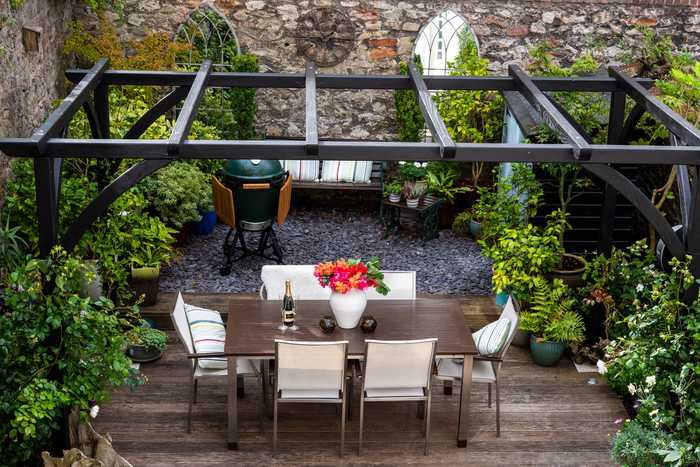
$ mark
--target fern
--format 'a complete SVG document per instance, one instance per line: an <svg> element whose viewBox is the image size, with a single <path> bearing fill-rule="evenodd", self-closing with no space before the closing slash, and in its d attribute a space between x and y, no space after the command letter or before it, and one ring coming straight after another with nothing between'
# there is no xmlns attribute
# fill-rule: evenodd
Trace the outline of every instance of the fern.
<svg viewBox="0 0 700 467"><path fill-rule="evenodd" d="M534 281L534 288L532 296L532 305L529 311L521 313L520 328L546 341L578 343L584 339L584 324L581 316L572 310L576 302L569 294L569 288L559 279L555 279L551 282L541 277L536 277Z"/></svg>

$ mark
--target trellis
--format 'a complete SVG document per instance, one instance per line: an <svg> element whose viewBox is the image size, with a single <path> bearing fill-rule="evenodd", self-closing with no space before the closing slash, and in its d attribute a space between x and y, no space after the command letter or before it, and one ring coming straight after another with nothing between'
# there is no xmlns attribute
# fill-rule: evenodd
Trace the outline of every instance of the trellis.
<svg viewBox="0 0 700 467"><path fill-rule="evenodd" d="M31 138L0 138L0 150L13 157L34 158L40 254L47 255L54 245L61 244L70 251L93 223L121 194L158 169L177 159L282 159L418 161L440 160L459 161L577 163L607 183L605 203L602 216L608 226L602 233L609 236L615 214L614 198L618 192L630 201L654 227L672 255L680 257L692 255L691 271L700 278L700 185L697 168L700 163L700 131L649 92L652 80L633 79L615 67L609 68L609 77L552 78L530 77L517 65L508 66L508 76L469 77L445 76L421 76L415 65L409 66L409 75L354 75L318 74L313 63L308 63L303 74L213 72L211 61L205 60L197 72L109 70L107 60L101 59L89 70L68 70L66 75L76 86ZM304 140L189 140L188 135L204 93L208 87L281 88L305 89L306 131ZM316 89L414 89L422 112L435 142L390 142L319 139L317 126ZM518 93L529 105L530 112L538 114L557 134L561 142L553 144L456 143L451 139L429 92L442 89L463 90L485 90ZM58 206L63 158L94 158L101 160L135 158L140 160L110 183L89 203L68 228L63 238L58 238ZM665 217L637 187L610 164L656 164L677 165L683 228L680 238ZM109 87L126 85L175 87L141 117L121 139L109 139ZM547 92L567 91L611 93L607 144L593 144L583 128ZM678 142L678 146L635 146L624 144L645 112L649 113L668 129ZM182 106L169 138L161 140L138 140L154 121L182 102ZM85 108L92 131L92 139L65 139L64 133L71 119L80 108ZM625 116L625 102L629 97L636 103L630 113Z"/></svg>

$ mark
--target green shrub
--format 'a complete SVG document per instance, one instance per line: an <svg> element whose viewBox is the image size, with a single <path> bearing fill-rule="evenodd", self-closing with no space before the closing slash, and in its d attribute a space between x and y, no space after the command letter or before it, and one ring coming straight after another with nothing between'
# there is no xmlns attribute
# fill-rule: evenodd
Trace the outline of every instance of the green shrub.
<svg viewBox="0 0 700 467"><path fill-rule="evenodd" d="M143 181L138 186L139 190L147 197L157 215L168 225L180 230L187 222L198 222L201 218L200 211L211 211L213 207L211 184L209 177L196 167L185 162L176 161L170 164Z"/></svg>
<svg viewBox="0 0 700 467"><path fill-rule="evenodd" d="M31 465L40 451L48 447L53 433L58 430L64 416L72 407L77 407L84 413L89 410L91 401L101 403L108 395L113 386L121 385L130 378L130 360L123 354L126 343L123 332L131 326L116 314L112 303L104 298L94 302L87 298L80 298L81 279L88 269L81 260L68 256L59 248L55 248L47 260L33 259L10 274L8 284L3 294L4 309L0 316L0 420L0 455L3 465Z"/></svg>
<svg viewBox="0 0 700 467"><path fill-rule="evenodd" d="M555 279L551 282L541 277L535 277L533 290L530 301L531 305L527 311L520 312L520 329L548 342L579 343L584 339L584 324L580 315L573 311L577 301L571 296L568 286L559 279Z"/></svg>
<svg viewBox="0 0 700 467"><path fill-rule="evenodd" d="M140 325L132 328L126 335L127 340L130 345L138 345L146 347L153 348L160 350L161 352L165 350L167 346L167 335L163 331L150 327L144 320Z"/></svg>
<svg viewBox="0 0 700 467"><path fill-rule="evenodd" d="M622 430L615 435L611 454L614 461L624 467L628 467L662 465L664 456L658 453L662 449L667 446L671 438L669 434L662 431L647 428L634 421L626 422Z"/></svg>
<svg viewBox="0 0 700 467"><path fill-rule="evenodd" d="M468 211L463 211L456 216L451 227L452 231L457 235L461 236L465 236L469 235L470 231L470 223L472 219L472 214Z"/></svg>
<svg viewBox="0 0 700 467"><path fill-rule="evenodd" d="M399 141L412 142L417 142L422 140L424 132L425 122L419 106L417 97L412 89L394 90L395 112ZM404 62L400 62L400 74L408 74L408 64ZM417 54L414 58L414 60L421 74L423 70L420 58Z"/></svg>

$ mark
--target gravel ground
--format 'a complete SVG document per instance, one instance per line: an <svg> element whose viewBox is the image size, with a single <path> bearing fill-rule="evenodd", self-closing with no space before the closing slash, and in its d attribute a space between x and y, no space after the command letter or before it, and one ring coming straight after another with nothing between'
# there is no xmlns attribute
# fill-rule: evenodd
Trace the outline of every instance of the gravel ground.
<svg viewBox="0 0 700 467"><path fill-rule="evenodd" d="M382 238L382 226L378 216L345 210L295 209L277 235L284 250L285 264L312 264L341 257L381 258L381 268L389 270L417 270L417 289L419 293L465 295L490 293L490 261L481 255L481 249L470 239L457 237L449 230L440 231L440 237L424 244L415 232L406 229L386 239ZM252 256L234 263L232 273L222 277L217 270L223 261L222 244L229 227L220 224L210 236L191 236L183 251L183 257L170 268L164 270L161 279L161 289L165 291L208 292L257 292L260 284L260 272L262 265L275 262ZM257 244L257 234L246 236L248 246Z"/></svg>

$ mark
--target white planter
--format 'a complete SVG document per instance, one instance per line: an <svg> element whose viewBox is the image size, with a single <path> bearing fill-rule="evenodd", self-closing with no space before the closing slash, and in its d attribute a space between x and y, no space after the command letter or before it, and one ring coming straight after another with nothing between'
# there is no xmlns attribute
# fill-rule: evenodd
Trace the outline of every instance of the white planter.
<svg viewBox="0 0 700 467"><path fill-rule="evenodd" d="M389 197L388 196L390 202L396 203L400 202L401 198L401 195L399 194L390 194Z"/></svg>
<svg viewBox="0 0 700 467"><path fill-rule="evenodd" d="M420 198L416 198L418 199L407 199L406 202L407 206L411 208L417 208L420 201Z"/></svg>
<svg viewBox="0 0 700 467"><path fill-rule="evenodd" d="M344 294L337 292L332 292L329 299L330 306L339 327L345 329L356 328L365 309L367 301L366 296L364 291L356 289L352 289Z"/></svg>
<svg viewBox="0 0 700 467"><path fill-rule="evenodd" d="M86 298L90 298L94 301L99 299L102 294L102 280L99 271L99 264L97 260L86 260L85 262L92 279L90 281L86 275L81 278L81 297Z"/></svg>

